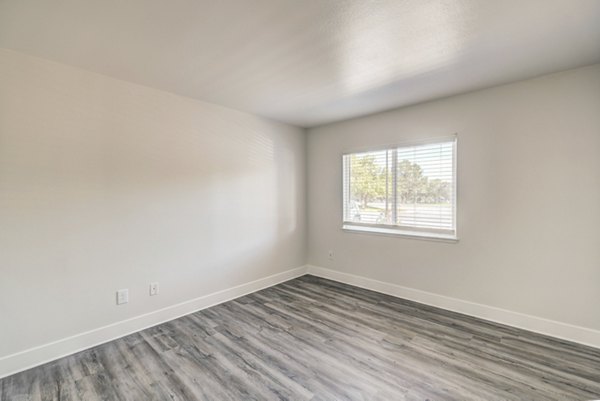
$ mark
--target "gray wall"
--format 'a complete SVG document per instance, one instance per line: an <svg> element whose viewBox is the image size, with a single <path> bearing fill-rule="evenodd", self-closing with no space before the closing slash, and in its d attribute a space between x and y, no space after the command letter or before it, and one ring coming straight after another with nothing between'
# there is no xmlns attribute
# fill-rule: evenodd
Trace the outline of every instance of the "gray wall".
<svg viewBox="0 0 600 401"><path fill-rule="evenodd" d="M33 347L303 265L306 253L305 176L306 135L303 130L207 103L203 103L12 52L0 50L0 260L0 357ZM131 300L126 306L115 306L115 290L129 287ZM160 296L148 297L149 282L160 281Z"/></svg>
<svg viewBox="0 0 600 401"><path fill-rule="evenodd" d="M589 67L480 91L308 130L309 264L433 293L590 328L600 329L600 206L600 65ZM458 244L343 232L341 228L341 155L345 151L401 142L449 135L458 132ZM335 251L334 261L328 258L328 249Z"/></svg>

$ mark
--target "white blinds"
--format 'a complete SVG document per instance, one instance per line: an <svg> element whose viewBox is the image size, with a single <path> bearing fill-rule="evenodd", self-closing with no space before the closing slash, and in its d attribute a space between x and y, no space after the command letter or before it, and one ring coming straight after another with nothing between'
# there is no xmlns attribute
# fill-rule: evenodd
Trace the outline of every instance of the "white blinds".
<svg viewBox="0 0 600 401"><path fill-rule="evenodd" d="M438 142L409 146L394 147L382 150L348 154L343 156L343 193L344 222L356 225L392 227L410 230L450 234L455 234L455 152L456 142L455 138Z"/></svg>

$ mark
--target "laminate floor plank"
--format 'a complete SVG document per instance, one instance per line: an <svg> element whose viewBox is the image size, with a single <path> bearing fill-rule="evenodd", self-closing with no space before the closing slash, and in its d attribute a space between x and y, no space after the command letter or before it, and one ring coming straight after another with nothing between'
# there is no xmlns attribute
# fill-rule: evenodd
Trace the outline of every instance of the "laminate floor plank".
<svg viewBox="0 0 600 401"><path fill-rule="evenodd" d="M468 400L557 400L578 401L600 399L600 350L320 278L306 276L209 308L0 380L0 401L13 401L182 400L288 400L292 401L373 400L433 401Z"/></svg>

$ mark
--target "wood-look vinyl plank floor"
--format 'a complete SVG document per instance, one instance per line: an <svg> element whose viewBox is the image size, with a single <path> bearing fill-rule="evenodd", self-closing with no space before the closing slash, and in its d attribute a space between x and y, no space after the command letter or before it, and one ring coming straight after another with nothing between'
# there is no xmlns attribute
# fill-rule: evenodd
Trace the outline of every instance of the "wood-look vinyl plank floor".
<svg viewBox="0 0 600 401"><path fill-rule="evenodd" d="M541 335L311 276L299 278L175 320L0 380L0 401L191 400L420 400L563 400L574 401L600 399L600 350Z"/></svg>

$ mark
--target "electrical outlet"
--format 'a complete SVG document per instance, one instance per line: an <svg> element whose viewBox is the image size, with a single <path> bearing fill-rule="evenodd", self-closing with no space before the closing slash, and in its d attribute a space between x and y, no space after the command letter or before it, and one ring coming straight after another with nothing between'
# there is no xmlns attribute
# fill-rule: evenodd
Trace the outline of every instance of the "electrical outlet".
<svg viewBox="0 0 600 401"><path fill-rule="evenodd" d="M333 250L329 250L328 253L328 259L330 260L334 260L334 254Z"/></svg>
<svg viewBox="0 0 600 401"><path fill-rule="evenodd" d="M117 305L125 304L129 302L129 294L128 289L122 289L117 291L117 301L116 299Z"/></svg>
<svg viewBox="0 0 600 401"><path fill-rule="evenodd" d="M149 291L150 295L151 296L158 295L159 291L159 286L158 282L153 282L155 283L150 283Z"/></svg>

